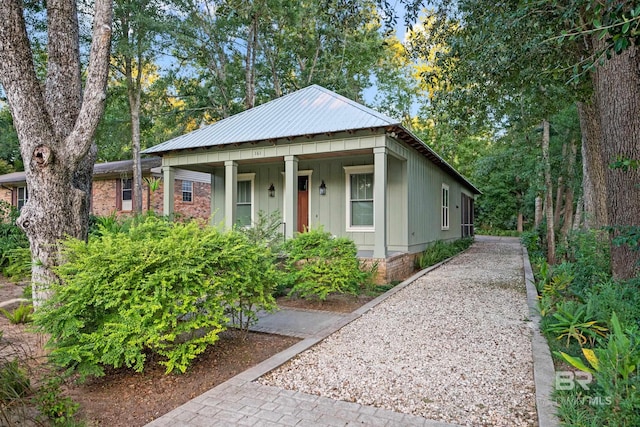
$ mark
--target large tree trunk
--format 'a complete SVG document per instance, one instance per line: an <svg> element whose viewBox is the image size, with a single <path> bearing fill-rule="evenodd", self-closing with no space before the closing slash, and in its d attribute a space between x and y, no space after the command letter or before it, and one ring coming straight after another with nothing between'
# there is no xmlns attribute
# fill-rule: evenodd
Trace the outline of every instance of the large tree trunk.
<svg viewBox="0 0 640 427"><path fill-rule="evenodd" d="M549 154L550 133L549 128L549 122L544 119L543 124L542 149L545 189L545 193L544 212L546 220L547 258L547 262L550 264L555 264L556 257L555 250L554 210L553 209L553 185L552 181Z"/></svg>
<svg viewBox="0 0 640 427"><path fill-rule="evenodd" d="M582 139L583 185L584 215L584 223L586 228L598 229L608 224L607 201L607 193L605 175L606 165L602 157L601 149L602 145L602 134L598 109L593 100L586 102L578 102L577 107L579 116Z"/></svg>
<svg viewBox="0 0 640 427"><path fill-rule="evenodd" d="M592 76L602 131L602 149L604 164L610 165L620 159L640 159L640 49L633 45L619 55L614 55L602 65L597 65ZM638 227L640 223L640 169L632 168L626 169L607 167L605 172L607 191L608 220L612 227ZM626 245L611 247L613 277L620 279L632 278L638 271L638 263L640 259L640 251L633 251ZM615 230L613 237L619 235L621 231Z"/></svg>
<svg viewBox="0 0 640 427"><path fill-rule="evenodd" d="M58 242L67 235L86 240L93 165L96 153L93 136L104 109L105 91L107 80L111 33L112 5L111 0L96 0L93 36L85 89L83 95L80 71L78 20L75 0L51 0L47 1L48 37L48 63L46 83L43 87L37 79L24 20L21 0L4 0L0 8L0 80L5 90L19 139L30 196L17 221L29 238L32 255L32 278L34 303L37 307L48 295L48 286L57 280L53 268L61 262Z"/></svg>

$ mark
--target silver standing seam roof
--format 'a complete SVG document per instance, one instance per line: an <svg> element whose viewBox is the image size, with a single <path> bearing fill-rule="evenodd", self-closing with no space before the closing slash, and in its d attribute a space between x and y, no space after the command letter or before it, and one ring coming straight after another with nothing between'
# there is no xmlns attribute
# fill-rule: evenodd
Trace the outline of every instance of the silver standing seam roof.
<svg viewBox="0 0 640 427"><path fill-rule="evenodd" d="M313 85L268 102L152 147L145 149L142 153L162 156L163 153L184 150L280 139L292 139L296 137L366 129L384 128L395 133L401 139L477 194L482 193L422 141L402 126L399 120L390 117L320 86Z"/></svg>

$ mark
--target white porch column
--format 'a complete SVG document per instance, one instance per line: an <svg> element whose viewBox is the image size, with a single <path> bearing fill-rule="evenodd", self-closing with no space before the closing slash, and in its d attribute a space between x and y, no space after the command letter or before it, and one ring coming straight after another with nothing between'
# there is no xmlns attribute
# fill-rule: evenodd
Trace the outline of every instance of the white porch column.
<svg viewBox="0 0 640 427"><path fill-rule="evenodd" d="M162 166L163 176L163 215L165 216L172 217L174 213L174 198L175 176L175 168L168 166Z"/></svg>
<svg viewBox="0 0 640 427"><path fill-rule="evenodd" d="M225 161L224 166L225 164L225 200L224 204L225 208L224 210L225 218L225 228L231 230L236 220L237 190L237 162L233 161Z"/></svg>
<svg viewBox="0 0 640 427"><path fill-rule="evenodd" d="M285 238L292 238L297 229L297 215L298 193L298 158L294 156L285 156L285 185L286 191L284 204L285 208L284 216L286 224L286 229Z"/></svg>
<svg viewBox="0 0 640 427"><path fill-rule="evenodd" d="M387 147L375 147L374 150L374 219L375 229L373 258L386 259L387 253L387 202L386 198L387 176Z"/></svg>

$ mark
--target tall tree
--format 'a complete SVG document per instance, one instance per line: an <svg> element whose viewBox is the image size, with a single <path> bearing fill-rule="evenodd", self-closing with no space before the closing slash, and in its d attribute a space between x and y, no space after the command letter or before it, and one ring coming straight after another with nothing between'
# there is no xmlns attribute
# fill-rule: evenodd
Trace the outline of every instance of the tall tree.
<svg viewBox="0 0 640 427"><path fill-rule="evenodd" d="M122 75L126 83L127 95L130 118L131 142L131 151L133 159L133 212L142 212L142 176L140 155L141 149L141 98L145 81L145 73L152 69L151 65L155 57L161 33L167 30L161 25L165 18L164 11L167 5L165 1L153 0L116 0L114 8L114 33L112 61L113 68Z"/></svg>
<svg viewBox="0 0 640 427"><path fill-rule="evenodd" d="M108 71L112 15L112 2L108 0L95 0L92 41L84 88L81 76L78 15L75 0L49 0L46 5L47 19L47 70L45 82L39 80L34 67L33 55L26 27L22 0L6 0L0 6L0 81L5 90L19 140L30 196L17 221L29 238L32 257L32 280L35 305L40 304L47 296L47 285L57 280L52 268L60 263L59 240L67 236L86 239L93 167L96 152L93 135L103 112Z"/></svg>

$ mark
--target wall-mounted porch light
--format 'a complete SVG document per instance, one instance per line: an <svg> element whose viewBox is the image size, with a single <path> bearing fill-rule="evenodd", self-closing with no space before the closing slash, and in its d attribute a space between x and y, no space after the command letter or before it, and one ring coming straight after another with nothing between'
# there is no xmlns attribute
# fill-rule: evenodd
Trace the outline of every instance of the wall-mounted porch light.
<svg viewBox="0 0 640 427"><path fill-rule="evenodd" d="M322 196L326 195L327 188L325 184L324 180L322 180L321 185L319 187L319 194Z"/></svg>
<svg viewBox="0 0 640 427"><path fill-rule="evenodd" d="M273 183L269 186L268 191L269 197L273 198L274 196L275 198L275 188L273 184Z"/></svg>

